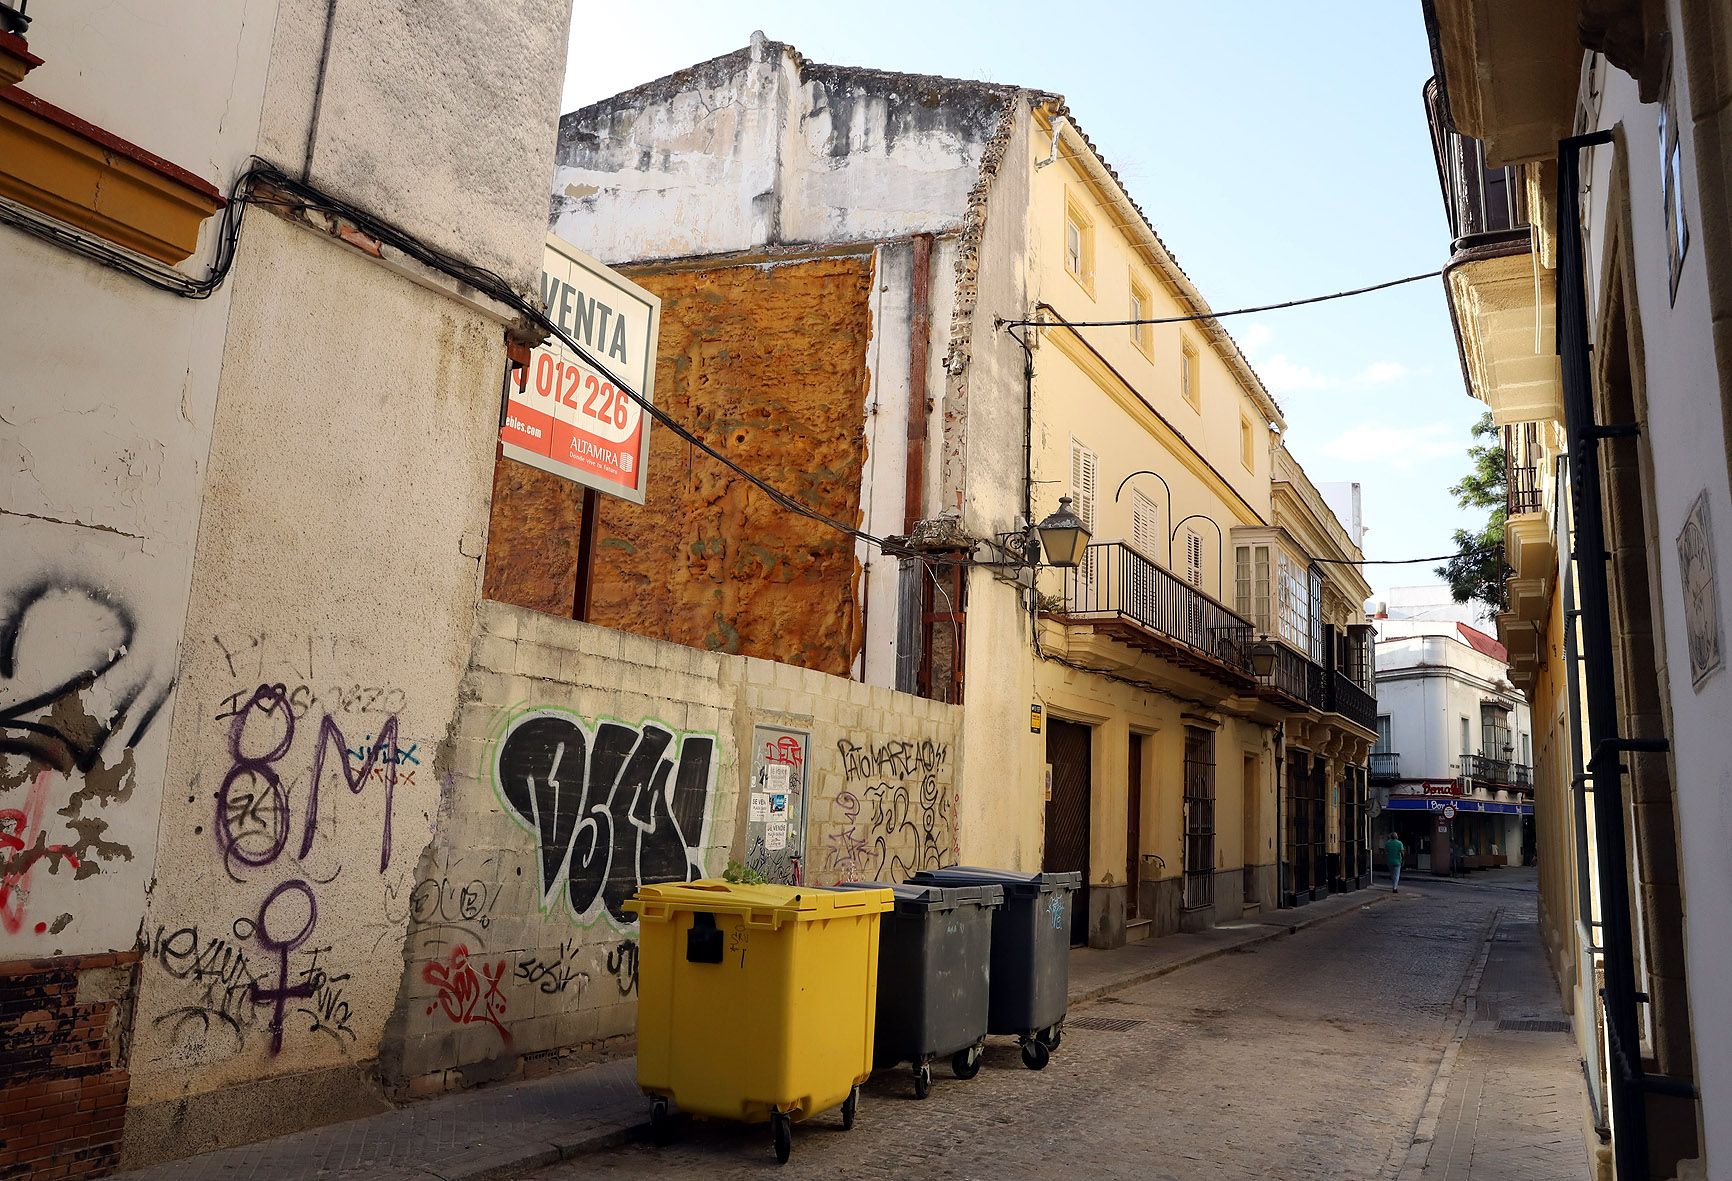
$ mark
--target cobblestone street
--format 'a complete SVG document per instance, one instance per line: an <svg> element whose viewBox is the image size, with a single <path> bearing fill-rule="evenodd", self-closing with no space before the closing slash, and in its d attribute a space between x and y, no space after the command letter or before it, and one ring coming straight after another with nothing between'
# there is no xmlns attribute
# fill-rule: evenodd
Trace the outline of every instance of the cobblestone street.
<svg viewBox="0 0 1732 1181"><path fill-rule="evenodd" d="M1414 884L1398 896L1288 937L1231 952L1072 1010L1061 1050L1042 1074L1025 1071L1012 1041L995 1038L980 1076L962 1083L940 1068L929 1100L915 1101L907 1071L880 1072L865 1089L858 1126L845 1134L835 1112L796 1127L789 1175L820 1177L1380 1178L1397 1176L1547 1179L1586 1176L1581 1137L1582 1088L1571 1041L1560 1032L1495 1034L1497 1015L1556 1016L1551 980L1534 948L1534 892L1525 875L1511 885ZM635 1142L536 1172L544 1181L591 1176L759 1176L772 1162L768 1129L688 1122L670 1147ZM1486 1009L1465 995L1483 981L1497 1001ZM1465 1035L1452 1070L1438 1074L1447 1048Z"/></svg>

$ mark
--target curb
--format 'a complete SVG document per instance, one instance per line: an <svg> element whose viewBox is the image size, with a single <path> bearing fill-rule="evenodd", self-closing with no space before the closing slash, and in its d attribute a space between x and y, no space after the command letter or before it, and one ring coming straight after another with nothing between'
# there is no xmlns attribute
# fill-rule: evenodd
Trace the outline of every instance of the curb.
<svg viewBox="0 0 1732 1181"><path fill-rule="evenodd" d="M1139 971L1094 987L1086 991L1068 994L1067 1006L1076 1006L1093 1001L1203 962L1322 924L1358 911L1351 905L1327 914L1314 915L1298 922L1271 924L1266 932L1251 935L1237 942L1199 952L1189 957ZM1367 898L1359 905L1361 909L1389 900L1393 895L1382 894Z"/></svg>
<svg viewBox="0 0 1732 1181"><path fill-rule="evenodd" d="M578 1156L621 1146L648 1131L648 1121L640 1120L629 1124L600 1129L573 1139L471 1168L435 1173L426 1170L428 1177L436 1177L443 1181L506 1181Z"/></svg>
<svg viewBox="0 0 1732 1181"><path fill-rule="evenodd" d="M1502 907L1494 909L1483 936L1479 952L1464 974L1462 987L1451 1010L1458 1005L1460 1010L1426 1094L1397 1181L1419 1181L1423 1174L1436 1136L1456 1059L1477 1013L1477 992L1502 920Z"/></svg>

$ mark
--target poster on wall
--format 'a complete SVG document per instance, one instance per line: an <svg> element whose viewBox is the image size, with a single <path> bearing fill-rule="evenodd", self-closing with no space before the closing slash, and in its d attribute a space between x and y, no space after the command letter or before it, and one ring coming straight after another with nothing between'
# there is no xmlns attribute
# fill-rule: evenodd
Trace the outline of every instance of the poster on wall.
<svg viewBox="0 0 1732 1181"><path fill-rule="evenodd" d="M552 234L546 243L541 288L547 315L600 365L592 367L554 336L532 351L527 368L517 370L508 386L500 439L505 456L594 489L641 505L645 498L651 422L642 405L619 388L622 384L651 401L660 315L660 298Z"/></svg>
<svg viewBox="0 0 1732 1181"><path fill-rule="evenodd" d="M758 725L753 727L745 866L775 883L796 884L806 876L799 862L805 848L808 733L779 727Z"/></svg>

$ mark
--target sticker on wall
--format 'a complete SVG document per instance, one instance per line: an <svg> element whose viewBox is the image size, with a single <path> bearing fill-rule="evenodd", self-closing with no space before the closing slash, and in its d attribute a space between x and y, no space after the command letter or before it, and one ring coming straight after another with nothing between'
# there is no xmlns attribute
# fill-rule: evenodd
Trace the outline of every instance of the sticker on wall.
<svg viewBox="0 0 1732 1181"><path fill-rule="evenodd" d="M799 863L804 854L809 734L776 726L758 725L753 728L749 785L753 798L748 814L745 866L772 882L795 885L801 878ZM757 797L764 798L763 811L758 810Z"/></svg>
<svg viewBox="0 0 1732 1181"><path fill-rule="evenodd" d="M1038 704L1031 704L1030 729L1032 733L1038 734L1042 732L1043 714L1043 707Z"/></svg>

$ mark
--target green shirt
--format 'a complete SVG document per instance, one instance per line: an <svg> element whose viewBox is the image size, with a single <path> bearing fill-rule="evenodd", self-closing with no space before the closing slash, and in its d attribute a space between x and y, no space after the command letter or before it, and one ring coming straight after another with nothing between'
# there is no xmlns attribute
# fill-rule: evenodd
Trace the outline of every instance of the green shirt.
<svg viewBox="0 0 1732 1181"><path fill-rule="evenodd" d="M1385 850L1388 863L1393 866L1402 864L1405 854L1405 846L1398 837L1392 835L1385 843Z"/></svg>

